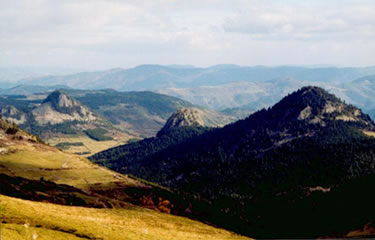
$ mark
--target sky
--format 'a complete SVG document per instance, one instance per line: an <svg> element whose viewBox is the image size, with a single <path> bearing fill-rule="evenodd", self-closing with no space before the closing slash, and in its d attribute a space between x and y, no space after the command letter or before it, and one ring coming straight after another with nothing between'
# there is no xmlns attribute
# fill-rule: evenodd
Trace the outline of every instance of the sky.
<svg viewBox="0 0 375 240"><path fill-rule="evenodd" d="M217 64L262 65L304 65L331 64L343 66L375 66L375 0L191 0L187 1L179 0L0 0L0 66L55 66L67 68L102 69L120 67L131 67L142 64L186 64L205 67Z"/></svg>

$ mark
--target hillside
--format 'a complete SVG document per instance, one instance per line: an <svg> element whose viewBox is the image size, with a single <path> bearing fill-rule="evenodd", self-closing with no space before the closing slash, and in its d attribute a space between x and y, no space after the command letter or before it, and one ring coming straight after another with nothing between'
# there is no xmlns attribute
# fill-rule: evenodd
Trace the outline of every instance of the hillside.
<svg viewBox="0 0 375 240"><path fill-rule="evenodd" d="M1 237L5 239L104 239L112 240L119 239L182 239L247 239L247 238L185 218L163 213L168 211L169 201L158 194L167 191L98 166L79 156L62 152L55 148L40 143L38 139L0 118L0 169ZM154 194L156 199L151 206L152 197L142 205L141 199ZM134 206L132 202L155 210Z"/></svg>
<svg viewBox="0 0 375 240"><path fill-rule="evenodd" d="M257 112L244 119L220 129L215 129L193 137L189 140L169 147L148 155L138 151L126 151L120 155L94 155L91 159L102 164L111 163L108 167L113 167L113 163L120 163L114 168L125 173L143 177L199 199L210 201L212 210L211 214L226 212L228 221L218 223L242 233L262 238L277 237L286 237L309 238L349 231L348 226L344 224L329 228L320 227L312 222L314 212L303 206L312 199L304 197L314 191L308 189L334 189L342 186L355 179L364 177L370 174L375 174L373 150L375 146L375 139L367 136L362 132L373 133L375 127L370 118L359 109L342 101L333 95L318 87L305 87L284 98L272 107ZM287 208L296 206L295 217L284 219L283 229L276 227L280 222L274 222L271 209L278 213L280 209L269 206L287 206L289 198L294 203ZM363 218L355 205L348 204L343 207L351 210L355 216L356 225L366 224L369 219ZM331 222L339 221L339 215L331 215L331 212L320 212L319 219L331 219ZM322 204L334 203L341 200L329 194L322 200ZM297 223L303 219L312 224L302 226ZM259 224L252 219L256 217L263 219ZM293 224L300 226L295 233ZM373 188L373 182L369 182L368 188ZM260 206L254 214L255 206ZM275 230L266 232L265 228ZM369 212L369 217L373 220L373 216ZM302 217L299 213L305 213Z"/></svg>
<svg viewBox="0 0 375 240"><path fill-rule="evenodd" d="M124 171L128 165L135 164L140 161L161 151L190 140L194 137L202 134L210 130L210 125L205 122L203 112L195 108L181 108L175 112L169 117L164 126L156 135L155 137L147 138L134 143L131 143L106 150L96 154L88 159L98 163L99 163L117 171Z"/></svg>
<svg viewBox="0 0 375 240"><path fill-rule="evenodd" d="M153 136L160 130L171 113L182 107L193 107L190 103L177 98L150 92L119 92L112 90L100 90L96 91L84 90L65 89L25 96L21 95L9 95L0 97L0 113L4 118L17 124L45 141L66 151L86 156L127 142L131 139L139 139ZM209 109L196 108L200 113L205 123L209 126L222 126L236 119Z"/></svg>
<svg viewBox="0 0 375 240"><path fill-rule="evenodd" d="M112 90L86 91L85 90L81 91L77 90L68 92L82 103L110 121L113 125L136 136L146 137L153 136L160 130L171 113L182 107L190 107L194 106L190 103L177 98L150 92L119 92Z"/></svg>
<svg viewBox="0 0 375 240"><path fill-rule="evenodd" d="M95 113L62 90L55 91L46 93L45 95L32 95L27 98L16 95L10 95L0 99L0 110L1 114L4 118L17 124L31 133L52 144L74 153L78 153L84 155L91 154L106 148L122 144L131 138L129 134L114 127L109 121Z"/></svg>

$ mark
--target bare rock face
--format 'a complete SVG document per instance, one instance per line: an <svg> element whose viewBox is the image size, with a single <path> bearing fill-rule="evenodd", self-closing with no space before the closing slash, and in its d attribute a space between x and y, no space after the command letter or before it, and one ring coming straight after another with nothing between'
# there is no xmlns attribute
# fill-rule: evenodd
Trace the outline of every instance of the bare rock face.
<svg viewBox="0 0 375 240"><path fill-rule="evenodd" d="M15 107L10 105L7 105L0 110L0 112L4 119L5 119L16 124L22 124L26 121L26 117L25 114L20 111Z"/></svg>
<svg viewBox="0 0 375 240"><path fill-rule="evenodd" d="M312 124L319 124L324 127L328 121L347 121L364 123L364 124L368 125L372 122L367 115L363 114L361 110L351 105L349 105L322 89L317 87L304 87L292 95L282 100L285 110L287 106L292 107L297 111L299 111L296 118L300 121L306 121ZM293 119L291 111L289 107L289 110L285 111L288 115L289 120Z"/></svg>
<svg viewBox="0 0 375 240"><path fill-rule="evenodd" d="M167 132L171 129L182 127L221 127L234 121L236 121L234 117L227 116L221 113L212 110L195 108L194 106L189 108L181 108L175 112L169 117L164 126L158 133L157 136L159 136Z"/></svg>
<svg viewBox="0 0 375 240"><path fill-rule="evenodd" d="M201 117L202 113L203 112L196 108L181 108L181 109L171 115L171 116L167 121L165 125L166 128L185 126L201 126L205 125Z"/></svg>
<svg viewBox="0 0 375 240"><path fill-rule="evenodd" d="M83 106L79 102L60 91L54 91L44 100L42 104L34 109L32 113L35 119L38 123L42 125L50 123L51 124L55 124L62 123L68 121L83 121L87 122L96 120L97 118L88 108Z"/></svg>
<svg viewBox="0 0 375 240"><path fill-rule="evenodd" d="M200 126L204 126L204 121L202 120L202 116L203 112L200 110L196 108L181 108L170 116L166 123L162 129L158 134L159 136L159 133L164 133L168 131L173 128L189 126L196 126L196 127Z"/></svg>
<svg viewBox="0 0 375 240"><path fill-rule="evenodd" d="M312 107L308 106L307 107L303 109L300 113L298 117L298 120L303 120L307 118L311 115L311 108Z"/></svg>

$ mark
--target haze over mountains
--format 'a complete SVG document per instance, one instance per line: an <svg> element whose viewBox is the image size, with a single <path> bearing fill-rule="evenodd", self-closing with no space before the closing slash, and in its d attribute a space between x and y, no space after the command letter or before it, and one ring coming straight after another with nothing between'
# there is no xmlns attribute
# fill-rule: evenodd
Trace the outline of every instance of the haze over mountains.
<svg viewBox="0 0 375 240"><path fill-rule="evenodd" d="M53 85L82 89L99 89L112 88L119 91L132 91L149 90L181 98L196 105L233 114L240 117L245 117L249 113L274 104L286 94L303 86L310 85L321 86L348 102L362 108L367 112L372 113L375 108L374 89L368 87L368 80L373 78L375 74L375 67L364 67L360 68L348 67L332 67L328 66L312 67L285 66L271 67L258 66L252 67L233 65L218 65L206 68L200 68L192 66L183 66L141 65L135 68L125 69L118 68L105 71L85 72L69 75L43 77L21 80L16 83L22 85L6 91L2 90L2 94L18 94L27 94L25 89L29 88L29 94L39 92L48 87L53 88ZM39 88L30 89L30 84L43 86Z"/></svg>

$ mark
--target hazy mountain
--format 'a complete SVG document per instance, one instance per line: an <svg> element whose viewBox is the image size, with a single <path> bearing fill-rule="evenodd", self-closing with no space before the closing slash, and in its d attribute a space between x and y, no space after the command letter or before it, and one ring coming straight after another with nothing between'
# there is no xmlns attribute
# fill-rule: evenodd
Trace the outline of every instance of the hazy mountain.
<svg viewBox="0 0 375 240"><path fill-rule="evenodd" d="M348 83L342 84L343 94L344 95L354 104L366 110L370 110L374 108L375 108L375 75L371 75L369 76L365 76Z"/></svg>
<svg viewBox="0 0 375 240"><path fill-rule="evenodd" d="M44 86L32 85L18 85L12 88L0 90L0 95L25 95L25 96L48 91L53 91L59 89L65 89L69 88L63 85Z"/></svg>
<svg viewBox="0 0 375 240"><path fill-rule="evenodd" d="M100 153L90 159L108 166L122 172L144 177L148 180L157 182L176 190L210 202L214 212L225 212L228 216L226 226L236 229L240 232L262 238L275 237L315 237L348 231L352 228L341 221L340 211L348 211L353 217L351 224L363 225L375 218L370 214L365 214L360 210L363 206L355 199L343 204L336 194L339 189L348 189L346 183L375 173L373 148L375 147L375 139L367 135L375 135L375 126L371 119L359 109L344 102L319 87L305 87L285 97L269 109L256 112L245 119L218 129L214 129L198 134L165 148L156 151L142 152L142 148L131 148L139 145L124 146L124 151L114 151L110 154ZM152 148L154 142L142 142L146 151ZM311 208L305 206L314 201L323 208ZM321 197L313 192L333 192ZM333 227L327 227L329 222L338 223ZM365 187L357 190L363 194ZM366 207L372 207L366 200ZM367 187L372 187L372 179ZM289 211L282 209L294 209Z"/></svg>
<svg viewBox="0 0 375 240"><path fill-rule="evenodd" d="M87 72L64 76L51 76L21 81L25 83L32 81L33 84L48 85L65 85L73 88L94 89L113 88L117 90L123 90L127 91L134 90L158 90L173 87L183 88L188 87L213 86L233 82L261 82L274 79L287 78L297 79L301 81L329 81L339 81L344 82L375 73L375 67L361 68L340 68L330 67L318 68L282 66L278 67L264 67L260 66L252 67L245 67L234 65L221 65L205 68L201 68L186 66L182 67L155 65L141 65L134 68L126 69L112 69L107 71Z"/></svg>
<svg viewBox="0 0 375 240"><path fill-rule="evenodd" d="M82 69L75 69L56 67L0 67L0 85L4 82L15 83L21 80L52 75L58 75L71 74L82 71Z"/></svg>
<svg viewBox="0 0 375 240"><path fill-rule="evenodd" d="M219 110L234 108L239 108L253 111L261 108L270 106L280 100L286 93L296 90L305 85L317 85L325 88L344 99L354 104L356 100L345 95L343 91L355 89L356 84L343 85L356 79L369 75L375 74L375 67L357 68L342 68L330 66L303 67L293 66L266 67L262 66L249 67L233 65L218 65L206 68L199 68L191 66L172 66L150 65L143 65L127 69L116 68L107 71L87 72L64 76L51 76L26 80L21 83L30 83L42 85L65 85L73 88L90 89L96 89L111 88L122 91L139 90L150 90L181 98L199 106Z"/></svg>

